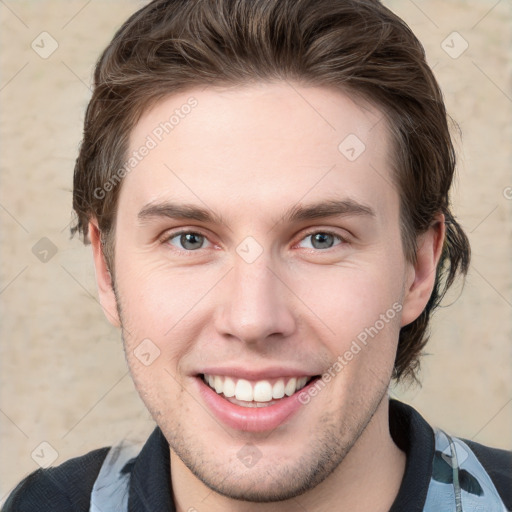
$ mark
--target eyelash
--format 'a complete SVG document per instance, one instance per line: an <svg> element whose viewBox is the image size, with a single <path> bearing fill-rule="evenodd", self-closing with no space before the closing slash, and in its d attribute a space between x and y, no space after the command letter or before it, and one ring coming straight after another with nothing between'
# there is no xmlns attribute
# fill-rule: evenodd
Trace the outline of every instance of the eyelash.
<svg viewBox="0 0 512 512"><path fill-rule="evenodd" d="M309 251L320 252L326 252L340 245L345 245L349 243L347 239L339 234L328 230L317 230L319 229L306 232L299 241L294 246L294 247L307 238L317 234L329 235L338 240L340 242L330 247L325 249L305 248ZM189 230L182 230L175 232L166 234L162 237L161 242L163 244L167 244L172 245L170 241L185 234L193 234L202 237L210 243L207 236L199 231ZM191 255L201 249L191 250L181 249L173 246L177 251Z"/></svg>

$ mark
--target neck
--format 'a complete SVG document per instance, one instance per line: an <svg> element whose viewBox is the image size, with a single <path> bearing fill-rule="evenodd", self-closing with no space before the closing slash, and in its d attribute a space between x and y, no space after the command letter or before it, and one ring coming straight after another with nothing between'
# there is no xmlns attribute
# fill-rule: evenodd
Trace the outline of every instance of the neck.
<svg viewBox="0 0 512 512"><path fill-rule="evenodd" d="M358 512L388 512L397 496L405 469L406 455L394 444L389 431L388 400L387 394L380 404L374 416L343 461L330 476L313 489L293 499L280 502L264 503L254 503L237 501L220 495L210 489L194 476L176 455L171 450L171 478L177 512L199 512L185 505L189 503L203 503L208 512L294 512L298 509L316 512L327 510L358 510Z"/></svg>

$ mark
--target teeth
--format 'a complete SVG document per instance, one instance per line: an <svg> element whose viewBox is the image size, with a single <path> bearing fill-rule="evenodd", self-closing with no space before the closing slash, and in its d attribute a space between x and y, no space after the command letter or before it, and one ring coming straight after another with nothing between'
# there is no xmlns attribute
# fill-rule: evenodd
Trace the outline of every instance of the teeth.
<svg viewBox="0 0 512 512"><path fill-rule="evenodd" d="M278 399L283 398L285 394L285 388L284 381L283 379L279 379L274 385L272 391L273 398Z"/></svg>
<svg viewBox="0 0 512 512"><path fill-rule="evenodd" d="M253 399L254 401L263 402L267 402L271 401L273 397L272 394L272 388L271 384L267 381L259 381L254 385Z"/></svg>
<svg viewBox="0 0 512 512"><path fill-rule="evenodd" d="M222 393L223 391L223 379L219 376L215 376L214 381L214 387L217 393Z"/></svg>
<svg viewBox="0 0 512 512"><path fill-rule="evenodd" d="M237 400L249 401L253 401L253 392L252 387L249 381L243 379L239 379L237 383L235 389L235 396ZM219 391L215 390L219 393Z"/></svg>
<svg viewBox="0 0 512 512"><path fill-rule="evenodd" d="M296 391L297 383L297 379L295 378L293 378L289 380L285 387L285 393L287 396L291 396Z"/></svg>
<svg viewBox="0 0 512 512"><path fill-rule="evenodd" d="M223 393L227 398L235 396L236 389L234 380L232 378L226 377L224 381Z"/></svg>
<svg viewBox="0 0 512 512"><path fill-rule="evenodd" d="M229 401L234 404L244 407L249 408L258 408L267 407L275 404L278 401L261 402L253 401L247 402L249 401L241 401L237 400L234 398L230 398Z"/></svg>
<svg viewBox="0 0 512 512"><path fill-rule="evenodd" d="M308 380L307 376L302 378L297 380L297 390L299 390L303 388L306 384Z"/></svg>
<svg viewBox="0 0 512 512"><path fill-rule="evenodd" d="M280 399L285 396L290 396L305 386L308 381L308 377L297 378L293 377L288 379L281 378L275 381L273 385L268 380L260 380L253 384L245 379L237 379L215 375L204 375L204 381L219 394L223 394L227 398L231 398L238 401L260 403L265 403Z"/></svg>

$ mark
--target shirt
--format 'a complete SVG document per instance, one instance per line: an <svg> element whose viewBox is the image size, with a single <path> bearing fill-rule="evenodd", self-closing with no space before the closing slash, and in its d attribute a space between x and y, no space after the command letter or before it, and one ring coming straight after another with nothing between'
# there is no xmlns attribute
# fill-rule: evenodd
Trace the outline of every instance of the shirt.
<svg viewBox="0 0 512 512"><path fill-rule="evenodd" d="M487 447L477 443L452 437L439 430L434 430L412 407L395 400L390 400L390 432L396 445L406 453L406 468L398 494L389 512L505 512L512 509L512 452ZM2 512L95 512L99 510L103 512L175 512L171 486L169 445L158 426L153 432L140 451L125 442L111 448L103 448L66 462L57 467L37 470L26 478L14 489L3 508Z"/></svg>

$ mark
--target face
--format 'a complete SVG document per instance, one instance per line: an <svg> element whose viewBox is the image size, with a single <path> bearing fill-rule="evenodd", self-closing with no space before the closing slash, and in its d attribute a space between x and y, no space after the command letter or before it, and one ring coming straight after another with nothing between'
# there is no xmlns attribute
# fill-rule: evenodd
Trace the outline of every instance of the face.
<svg viewBox="0 0 512 512"><path fill-rule="evenodd" d="M138 160L124 179L118 205L115 247L115 289L127 360L138 391L171 446L171 458L176 457L205 484L225 496L252 501L272 501L296 496L330 476L361 437L386 393L392 370L400 327L420 314L422 299L412 292L419 276L403 256L399 220L399 196L392 182L390 138L381 112L334 90L274 83L231 88L195 89L167 98L144 115L132 133L130 155ZM103 266L97 254L100 291L104 308L115 312L116 304Z"/></svg>

